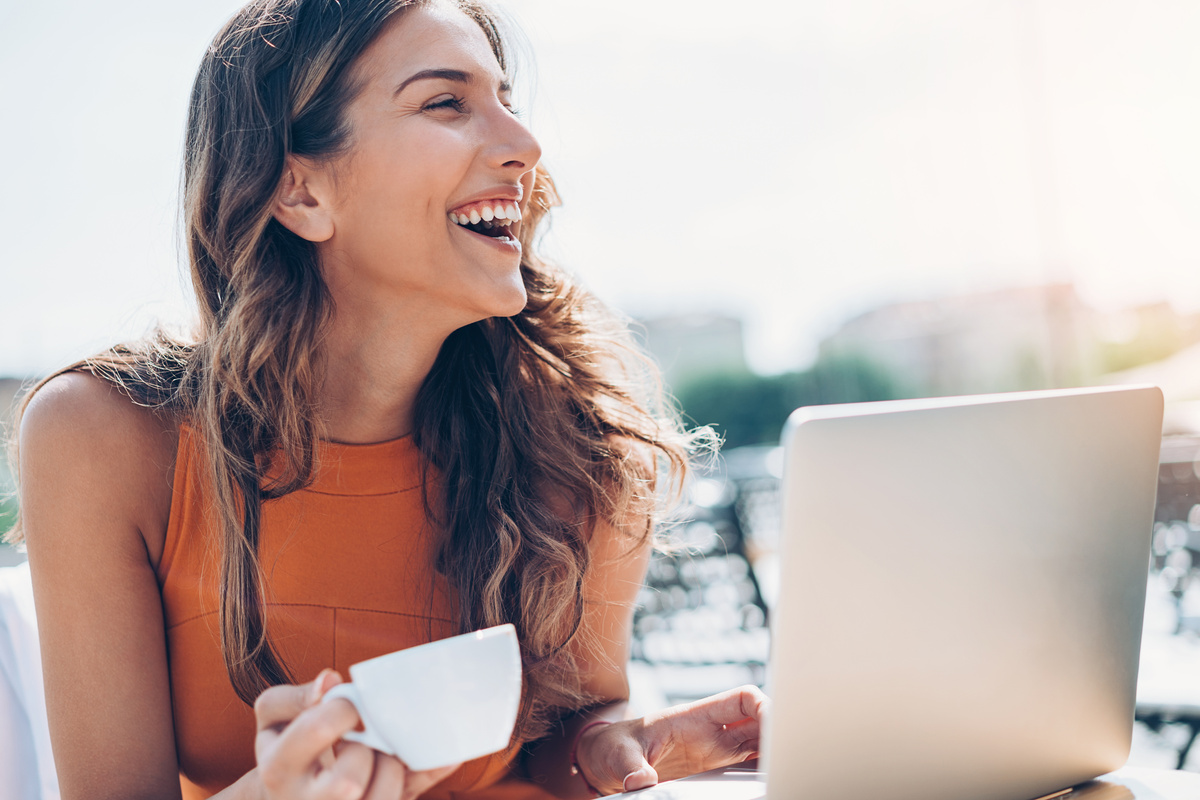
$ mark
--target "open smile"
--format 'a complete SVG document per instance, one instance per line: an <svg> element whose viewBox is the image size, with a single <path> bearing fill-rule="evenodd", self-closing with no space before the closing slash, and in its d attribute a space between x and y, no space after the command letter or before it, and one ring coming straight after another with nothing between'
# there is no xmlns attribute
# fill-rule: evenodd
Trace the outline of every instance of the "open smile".
<svg viewBox="0 0 1200 800"><path fill-rule="evenodd" d="M469 204L455 209L447 214L450 221L466 231L497 244L520 249L520 243L517 235L522 217L519 205L512 201L500 200L487 200Z"/></svg>

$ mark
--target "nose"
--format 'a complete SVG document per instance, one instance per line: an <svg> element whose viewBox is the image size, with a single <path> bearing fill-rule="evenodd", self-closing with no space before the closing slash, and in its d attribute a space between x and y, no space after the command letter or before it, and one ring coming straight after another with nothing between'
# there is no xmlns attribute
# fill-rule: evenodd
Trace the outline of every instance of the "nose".
<svg viewBox="0 0 1200 800"><path fill-rule="evenodd" d="M493 132L492 145L488 158L494 166L524 172L532 171L540 160L542 151L539 143L530 131L511 111L501 106L496 117L496 128Z"/></svg>

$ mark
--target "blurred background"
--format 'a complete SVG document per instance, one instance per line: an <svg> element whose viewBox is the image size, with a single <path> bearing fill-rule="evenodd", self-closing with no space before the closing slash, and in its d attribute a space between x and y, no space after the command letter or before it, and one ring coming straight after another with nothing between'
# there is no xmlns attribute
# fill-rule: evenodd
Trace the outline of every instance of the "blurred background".
<svg viewBox="0 0 1200 800"><path fill-rule="evenodd" d="M517 96L564 198L543 246L633 321L687 418L723 433L727 455L692 493L693 520L681 533L704 558L662 559L654 565L638 622L639 659L652 687L670 701L742 679L759 680L766 653L779 430L790 409L806 404L1145 381L1163 386L1168 402L1148 628L1169 637L1167 665L1188 665L1200 610L1192 562L1200 546L1200 154L1200 5L1190 0L907 0L754 0L733 5L713 0L666 0L604 7L556 0L507 0L508 13L523 32ZM199 55L238 0L22 3L0 0L0 151L6 153L0 219L0 402L7 409L21 384L97 349L190 314L176 237L179 166L187 94ZM1186 762L1200 723L1200 700L1144 707L1134 756L1154 765ZM2 564L22 557L0 549Z"/></svg>

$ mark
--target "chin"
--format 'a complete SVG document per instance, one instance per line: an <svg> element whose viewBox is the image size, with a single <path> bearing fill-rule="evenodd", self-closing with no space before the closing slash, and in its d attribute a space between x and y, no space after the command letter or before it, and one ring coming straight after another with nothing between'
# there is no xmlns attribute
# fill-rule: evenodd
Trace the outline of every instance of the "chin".
<svg viewBox="0 0 1200 800"><path fill-rule="evenodd" d="M498 317L510 317L520 313L526 306L528 299L525 285L518 267L508 274L499 282L493 285L493 290L488 301L489 316Z"/></svg>
<svg viewBox="0 0 1200 800"><path fill-rule="evenodd" d="M485 319L496 318L513 317L523 311L527 303L527 296L522 285L520 291L508 291L501 293L496 293L489 297L483 302L472 304L469 313L469 318L462 323L467 324Z"/></svg>
<svg viewBox="0 0 1200 800"><path fill-rule="evenodd" d="M489 277L469 287L463 286L464 291L457 295L462 308L476 321L489 318L510 317L517 315L526 307L528 300L526 289L519 269L515 268L500 274L494 273Z"/></svg>
<svg viewBox="0 0 1200 800"><path fill-rule="evenodd" d="M509 292L505 298L503 304L498 304L499 310L491 316L504 317L511 317L516 315L523 311L527 304L528 300L526 291L523 284L521 284L518 291Z"/></svg>

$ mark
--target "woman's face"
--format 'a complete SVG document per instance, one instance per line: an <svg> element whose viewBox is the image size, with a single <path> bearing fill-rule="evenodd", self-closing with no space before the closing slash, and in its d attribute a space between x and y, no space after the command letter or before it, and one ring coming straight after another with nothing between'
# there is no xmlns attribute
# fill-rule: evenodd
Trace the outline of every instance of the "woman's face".
<svg viewBox="0 0 1200 800"><path fill-rule="evenodd" d="M514 315L524 307L527 296L519 273L521 208L527 204L541 147L509 108L509 88L480 26L456 8L435 4L411 9L389 26L361 57L356 66L365 85L346 113L352 130L350 152L331 163L333 236L320 244L324 274L340 308L354 302L399 304L457 327L486 317Z"/></svg>

